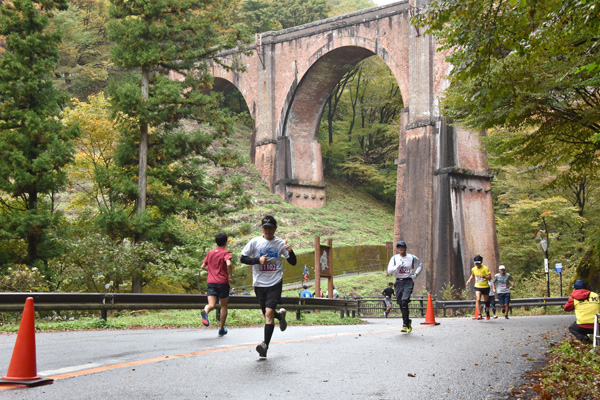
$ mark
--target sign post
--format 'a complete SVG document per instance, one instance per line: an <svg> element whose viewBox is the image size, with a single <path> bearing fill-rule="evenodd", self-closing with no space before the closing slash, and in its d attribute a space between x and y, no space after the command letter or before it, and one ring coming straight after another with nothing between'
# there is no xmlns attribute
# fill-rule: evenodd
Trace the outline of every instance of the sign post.
<svg viewBox="0 0 600 400"><path fill-rule="evenodd" d="M560 296L563 297L562 278L562 263L555 263L556 273L559 273L560 281Z"/></svg>

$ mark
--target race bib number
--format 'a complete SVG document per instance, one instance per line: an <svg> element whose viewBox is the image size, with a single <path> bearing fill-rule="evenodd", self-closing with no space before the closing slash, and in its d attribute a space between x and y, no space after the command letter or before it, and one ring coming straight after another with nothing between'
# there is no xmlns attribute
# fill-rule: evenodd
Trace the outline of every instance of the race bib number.
<svg viewBox="0 0 600 400"><path fill-rule="evenodd" d="M406 267L401 267L397 269L398 273L402 274L406 274L410 272L410 269Z"/></svg>
<svg viewBox="0 0 600 400"><path fill-rule="evenodd" d="M270 264L266 263L268 264L261 264L259 270L262 272L275 272L277 269L277 265L275 264Z"/></svg>
<svg viewBox="0 0 600 400"><path fill-rule="evenodd" d="M507 285L506 282L498 282L500 290L501 289L506 289Z"/></svg>
<svg viewBox="0 0 600 400"><path fill-rule="evenodd" d="M482 276L477 275L475 278L476 280L476 282L482 282L484 281L484 277Z"/></svg>

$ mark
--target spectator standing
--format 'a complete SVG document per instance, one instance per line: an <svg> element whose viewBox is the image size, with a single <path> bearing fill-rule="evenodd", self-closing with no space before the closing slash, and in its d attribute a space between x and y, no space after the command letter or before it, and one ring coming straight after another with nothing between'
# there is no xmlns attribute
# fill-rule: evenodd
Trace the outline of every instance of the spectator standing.
<svg viewBox="0 0 600 400"><path fill-rule="evenodd" d="M308 289L306 285L303 285L303 291L301 293L301 297L309 297L309 298L313 297L309 290Z"/></svg>

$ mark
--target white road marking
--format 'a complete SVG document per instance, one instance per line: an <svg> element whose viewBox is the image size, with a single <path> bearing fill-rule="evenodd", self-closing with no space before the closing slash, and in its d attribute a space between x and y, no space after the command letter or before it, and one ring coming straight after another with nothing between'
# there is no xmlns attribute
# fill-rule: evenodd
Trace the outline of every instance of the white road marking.
<svg viewBox="0 0 600 400"><path fill-rule="evenodd" d="M39 375L46 376L58 375L62 374L67 373L83 370L94 368L102 366L102 364L92 363L86 364L66 367L54 370L50 370L38 372Z"/></svg>

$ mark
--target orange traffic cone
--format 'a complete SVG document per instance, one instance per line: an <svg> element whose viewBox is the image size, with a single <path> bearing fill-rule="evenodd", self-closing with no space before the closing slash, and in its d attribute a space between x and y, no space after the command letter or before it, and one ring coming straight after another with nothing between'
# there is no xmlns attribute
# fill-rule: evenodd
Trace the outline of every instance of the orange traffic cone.
<svg viewBox="0 0 600 400"><path fill-rule="evenodd" d="M435 321L435 317L433 307L431 296L431 294L428 294L428 299L425 322L421 323L423 325L437 325L441 324Z"/></svg>
<svg viewBox="0 0 600 400"><path fill-rule="evenodd" d="M7 375L0 380L0 384L5 384L23 386L36 386L54 383L52 379L45 379L40 377L37 373L35 339L35 327L34 304L32 297L27 297L16 341Z"/></svg>
<svg viewBox="0 0 600 400"><path fill-rule="evenodd" d="M480 316L479 307L476 306L475 309L475 314L473 318L475 320L480 319Z"/></svg>

